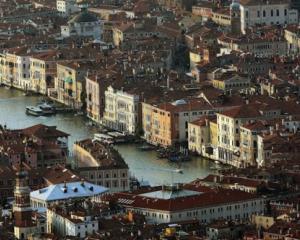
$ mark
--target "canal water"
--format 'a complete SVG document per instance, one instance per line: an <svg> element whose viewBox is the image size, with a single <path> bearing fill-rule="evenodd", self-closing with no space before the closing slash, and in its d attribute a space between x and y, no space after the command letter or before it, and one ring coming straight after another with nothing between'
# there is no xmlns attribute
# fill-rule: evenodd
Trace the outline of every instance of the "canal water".
<svg viewBox="0 0 300 240"><path fill-rule="evenodd" d="M94 127L89 126L88 121L84 116L76 116L70 113L64 114L57 114L53 116L45 117L43 116L37 117L26 115L25 111L25 107L29 105L36 105L44 98L35 96L24 96L23 92L16 90L0 87L0 124L6 124L8 128L14 129L28 127L40 123L51 126L52 125L57 126L58 129L70 134L69 141L69 146L71 150L74 141L94 136L92 135L98 130ZM156 152L152 151L148 152L142 152L138 150L136 145L128 145L115 146L119 151L129 166L131 173L140 180L148 181L152 185L167 184L179 182L187 182L207 175L212 172L215 167L215 163L204 159L200 157L194 157L192 161L183 163L179 166L176 164L168 162L166 159L157 159ZM183 174L172 171L178 169L178 167L183 170Z"/></svg>

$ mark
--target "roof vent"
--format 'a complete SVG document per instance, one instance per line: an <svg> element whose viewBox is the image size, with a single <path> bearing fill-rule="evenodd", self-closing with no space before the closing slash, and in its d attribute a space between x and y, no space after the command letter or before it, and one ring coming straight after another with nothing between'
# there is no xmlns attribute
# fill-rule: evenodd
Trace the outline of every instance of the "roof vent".
<svg viewBox="0 0 300 240"><path fill-rule="evenodd" d="M93 191L94 190L93 186L91 186L89 187L90 191Z"/></svg>
<svg viewBox="0 0 300 240"><path fill-rule="evenodd" d="M78 192L78 188L76 187L74 187L73 190L74 192Z"/></svg>

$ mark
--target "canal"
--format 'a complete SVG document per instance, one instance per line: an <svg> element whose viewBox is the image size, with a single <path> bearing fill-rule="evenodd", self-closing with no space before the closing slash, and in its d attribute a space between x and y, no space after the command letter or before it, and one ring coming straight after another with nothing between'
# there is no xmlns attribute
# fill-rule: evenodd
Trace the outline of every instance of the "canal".
<svg viewBox="0 0 300 240"><path fill-rule="evenodd" d="M14 129L27 127L41 123L47 125L55 125L59 129L70 134L69 143L70 150L74 141L83 139L91 136L98 130L94 127L89 126L88 121L84 116L76 116L73 114L59 114L47 117L35 117L26 115L25 111L25 107L29 105L35 105L42 100L42 97L32 96L24 96L23 92L16 90L0 87L0 124L6 124L8 128ZM179 167L183 170L183 174L173 173L168 170L174 170L178 168L177 164L171 163L164 159L157 159L155 151L146 152L142 152L137 149L136 145L128 145L115 146L119 151L129 166L131 173L140 180L149 181L150 185L169 184L173 182L187 182L200 177L204 177L213 171L212 169L215 168L215 163L204 159L200 157L194 157L192 161L182 163Z"/></svg>

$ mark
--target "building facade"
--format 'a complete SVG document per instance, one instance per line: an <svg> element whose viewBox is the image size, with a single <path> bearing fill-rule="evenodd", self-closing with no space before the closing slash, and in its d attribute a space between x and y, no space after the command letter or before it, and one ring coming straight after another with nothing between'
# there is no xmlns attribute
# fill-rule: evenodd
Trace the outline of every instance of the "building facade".
<svg viewBox="0 0 300 240"><path fill-rule="evenodd" d="M103 119L102 124L109 128L128 134L136 134L139 129L140 121L140 116L139 112L140 106L140 99L139 95L133 93L133 94L128 93L122 90L117 90L110 86L105 92L105 107Z"/></svg>
<svg viewBox="0 0 300 240"><path fill-rule="evenodd" d="M294 24L298 23L298 12L296 9L292 9L289 1L269 0L271 1L241 0L240 3L241 29L244 34L247 29L256 25L279 25Z"/></svg>
<svg viewBox="0 0 300 240"><path fill-rule="evenodd" d="M110 192L114 192L125 191L129 190L129 180L130 176L129 172L129 168L119 153L111 147L103 144L96 140L87 139L74 143L74 149L73 147L75 162L76 160L77 170L80 174L82 176L90 182L103 186L109 189Z"/></svg>

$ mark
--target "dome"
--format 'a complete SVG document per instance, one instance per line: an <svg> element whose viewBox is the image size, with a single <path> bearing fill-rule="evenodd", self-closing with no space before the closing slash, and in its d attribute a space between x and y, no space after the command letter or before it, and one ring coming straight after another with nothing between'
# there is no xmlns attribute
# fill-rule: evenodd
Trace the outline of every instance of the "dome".
<svg viewBox="0 0 300 240"><path fill-rule="evenodd" d="M93 22L97 22L98 20L98 18L94 15L92 14L87 11L82 11L82 12L78 14L69 21L69 23L78 23Z"/></svg>
<svg viewBox="0 0 300 240"><path fill-rule="evenodd" d="M240 5L238 1L237 0L233 0L230 6L231 9L234 10L240 10Z"/></svg>

